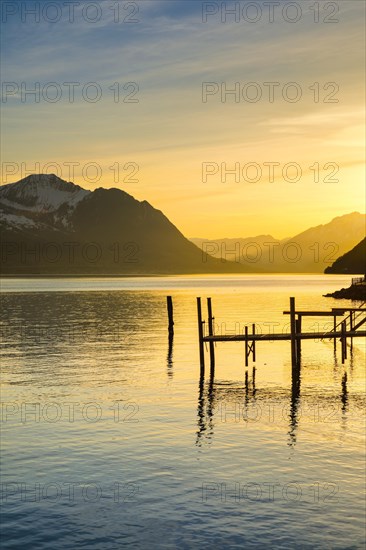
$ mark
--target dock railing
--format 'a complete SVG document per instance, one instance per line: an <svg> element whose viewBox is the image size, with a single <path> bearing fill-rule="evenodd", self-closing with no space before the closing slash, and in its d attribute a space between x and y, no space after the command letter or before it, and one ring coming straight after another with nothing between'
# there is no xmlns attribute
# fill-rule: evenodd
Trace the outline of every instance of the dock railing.
<svg viewBox="0 0 366 550"><path fill-rule="evenodd" d="M205 366L205 343L209 343L211 370L212 374L215 367L215 350L214 343L219 342L229 342L240 341L245 343L245 367L249 365L248 359L251 355L254 363L256 359L256 341L291 340L291 361L293 366L299 366L301 359L301 346L302 340L315 339L333 339L335 351L338 338L341 343L342 365L347 357L347 339L350 339L350 346L352 351L353 337L366 337L366 330L357 330L366 324L366 311L365 302L361 303L360 307L352 308L334 308L330 311L296 310L294 297L290 297L290 309L282 313L290 316L290 333L266 334L258 334L255 330L255 323L252 324L252 334L246 324L244 333L233 335L214 335L213 326L212 299L207 297L208 315L208 335L205 335L205 321L202 315L201 298L197 296L197 314L201 371L204 372ZM328 331L302 332L302 317L329 317L333 317L333 329ZM343 317L341 322L336 323L339 317Z"/></svg>
<svg viewBox="0 0 366 550"><path fill-rule="evenodd" d="M364 276L362 277L358 277L352 278L352 286L365 283L366 281L366 277Z"/></svg>

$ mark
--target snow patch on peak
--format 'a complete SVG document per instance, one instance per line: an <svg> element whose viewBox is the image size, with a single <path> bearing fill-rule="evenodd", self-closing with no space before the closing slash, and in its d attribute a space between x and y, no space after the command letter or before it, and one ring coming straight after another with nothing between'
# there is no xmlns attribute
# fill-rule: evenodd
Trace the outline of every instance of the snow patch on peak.
<svg viewBox="0 0 366 550"><path fill-rule="evenodd" d="M64 203L73 208L84 198L92 192L86 190L77 185L63 180L52 174L34 174L12 184L5 185L0 188L0 199L3 204L24 210L36 212L51 212L56 210Z"/></svg>
<svg viewBox="0 0 366 550"><path fill-rule="evenodd" d="M1 211L1 219L3 223L7 223L10 227L15 228L28 228L33 227L31 228L37 227L35 223L32 219L24 217L24 216L7 213Z"/></svg>

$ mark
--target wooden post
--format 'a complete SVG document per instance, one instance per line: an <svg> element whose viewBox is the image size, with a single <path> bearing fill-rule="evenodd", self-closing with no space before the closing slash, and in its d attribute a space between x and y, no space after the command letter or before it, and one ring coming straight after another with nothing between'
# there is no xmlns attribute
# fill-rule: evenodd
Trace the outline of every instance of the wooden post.
<svg viewBox="0 0 366 550"><path fill-rule="evenodd" d="M167 296L167 301L168 321L168 326L169 334L173 334L174 333L174 329L173 310L173 305L172 298L171 296Z"/></svg>
<svg viewBox="0 0 366 550"><path fill-rule="evenodd" d="M213 336L213 322L212 309L212 305L211 298L207 298L208 318L208 328L209 336ZM209 344L210 356L210 362L211 368L214 368L215 364L215 355L214 342L210 340Z"/></svg>
<svg viewBox="0 0 366 550"><path fill-rule="evenodd" d="M341 357L342 365L344 362L344 346L343 329L343 321L341 324L341 339L340 337L341 343Z"/></svg>
<svg viewBox="0 0 366 550"><path fill-rule="evenodd" d="M201 371L205 372L204 371L205 363L204 352L203 331L202 313L201 304L201 298L197 296L197 313L198 325L199 347L200 363Z"/></svg>
<svg viewBox="0 0 366 550"><path fill-rule="evenodd" d="M302 335L301 334L302 328L302 316L300 313L298 316L298 334Z"/></svg>
<svg viewBox="0 0 366 550"><path fill-rule="evenodd" d="M248 354L249 356L248 349L248 326L245 326L245 361L245 365L247 368L248 364ZM247 377L247 373L246 371L246 375Z"/></svg>
<svg viewBox="0 0 366 550"><path fill-rule="evenodd" d="M301 322L302 318L300 314L295 322L296 324L296 331L297 335L298 335L296 339L297 349L297 361L301 360L300 359L301 349L301 327L302 323Z"/></svg>
<svg viewBox="0 0 366 550"><path fill-rule="evenodd" d="M347 356L346 353L346 341L345 332L346 328L345 326L345 322L344 320L341 324L341 333L342 331L341 340L341 348L342 364L344 363Z"/></svg>
<svg viewBox="0 0 366 550"><path fill-rule="evenodd" d="M350 329L351 333L353 331L354 323L354 314L356 313L351 311L350 314ZM351 336L350 340L350 344L351 354L353 353L353 337Z"/></svg>
<svg viewBox="0 0 366 550"><path fill-rule="evenodd" d="M247 394L248 392L249 387L248 378L248 372L246 369L245 374L245 388Z"/></svg>
<svg viewBox="0 0 366 550"><path fill-rule="evenodd" d="M254 339L253 338L252 347L252 351L253 361L255 364L256 360L256 343ZM252 327L253 337L255 334L255 325L253 322Z"/></svg>
<svg viewBox="0 0 366 550"><path fill-rule="evenodd" d="M296 334L296 330L295 303L295 299L294 297L290 297L290 316L291 338L291 353L292 365L296 365L297 361L297 355Z"/></svg>
<svg viewBox="0 0 366 550"><path fill-rule="evenodd" d="M336 315L332 318L334 319L333 328L334 333L336 332L337 328L337 320ZM338 339L334 337L333 339L334 345L334 351L336 351L337 343L336 345L337 340Z"/></svg>

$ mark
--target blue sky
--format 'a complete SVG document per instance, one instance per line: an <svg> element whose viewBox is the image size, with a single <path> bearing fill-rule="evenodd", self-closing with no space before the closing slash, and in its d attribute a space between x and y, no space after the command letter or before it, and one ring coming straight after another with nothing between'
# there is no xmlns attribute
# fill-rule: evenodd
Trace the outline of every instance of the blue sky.
<svg viewBox="0 0 366 550"><path fill-rule="evenodd" d="M14 164L14 176L3 170L3 184L20 179L22 162L29 169L36 161L42 167L51 162L58 163L66 180L65 163L78 162L73 180L86 188L119 186L141 200L145 199L164 212L188 236L241 236L270 232L281 237L326 221L335 216L354 210L364 211L363 163L364 99L364 3L357 0L319 3L319 22L314 21L313 2L297 1L302 17L295 23L285 21L282 9L292 19L297 14L286 0L277 1L274 23L270 23L265 2L257 1L262 16L252 24L241 15L249 2L239 2L240 20L236 23L231 15L223 24L221 2L158 0L127 2L107 0L96 2L99 12L87 1L75 7L75 21L70 23L68 7L63 2L29 1L25 5L39 5L40 23L24 11L25 2L2 2L2 81L20 87L15 94L3 87L2 102L4 139L2 145L3 163ZM230 166L235 164L279 162L280 172L273 185L264 177L257 183L222 181L221 172L202 183L202 164L208 162ZM264 95L256 104L241 100L237 103L231 95L222 103L219 92L202 102L203 82L224 83L228 89L254 82ZM30 90L38 83L41 90L54 82L63 94L58 102L45 101L41 96L39 104L30 95L22 102L21 82ZM312 167L317 161L322 168L332 161L339 166L339 182L326 185L314 181ZM138 182L115 181L110 166L118 164L123 169L130 161L138 165ZM302 167L302 179L294 185L283 179L281 169L289 162L295 162ZM122 89L129 82L135 82L137 103L114 102L114 91L109 88L118 82L122 100L133 88ZM84 85L95 82L103 93L95 104L84 99L81 92ZM295 104L282 98L283 86L294 81L303 95ZM99 163L102 173L100 180L93 182L83 176L82 168L90 162ZM275 101L268 102L266 82L277 82ZM68 82L76 82L74 104L68 101ZM320 101L314 101L314 91L308 88L319 82ZM332 90L338 103L323 103ZM219 11L203 22L202 11ZM48 21L59 13L62 19L54 24ZM255 18L254 7L248 7L248 18ZM100 20L94 23L87 21L99 14ZM135 23L127 23L123 18L138 19ZM279 209L282 214L280 218L273 213ZM226 2L231 9L236 2Z"/></svg>

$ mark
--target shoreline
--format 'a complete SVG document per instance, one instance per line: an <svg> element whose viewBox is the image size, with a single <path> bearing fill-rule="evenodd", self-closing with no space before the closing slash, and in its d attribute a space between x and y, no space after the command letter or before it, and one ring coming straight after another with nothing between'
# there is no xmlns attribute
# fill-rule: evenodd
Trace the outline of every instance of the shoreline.
<svg viewBox="0 0 366 550"><path fill-rule="evenodd" d="M366 284L356 284L346 288L343 288L332 293L324 294L323 297L331 297L335 299L348 299L356 301L366 301Z"/></svg>
<svg viewBox="0 0 366 550"><path fill-rule="evenodd" d="M164 277L191 277L202 276L206 277L219 276L236 276L240 277L244 275L252 276L278 276L282 275L295 276L307 276L311 275L316 276L325 276L330 278L339 276L348 278L349 274L337 273L311 272L254 272L232 273L213 272L209 273L205 272L181 273L158 273L132 273L126 274L104 273L62 274L43 274L39 273L25 274L4 274L0 273L0 279L48 279L63 278L67 279L72 278L145 278L149 277L153 278Z"/></svg>

